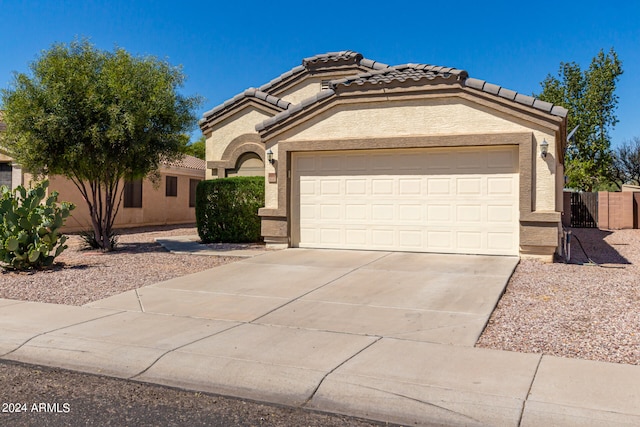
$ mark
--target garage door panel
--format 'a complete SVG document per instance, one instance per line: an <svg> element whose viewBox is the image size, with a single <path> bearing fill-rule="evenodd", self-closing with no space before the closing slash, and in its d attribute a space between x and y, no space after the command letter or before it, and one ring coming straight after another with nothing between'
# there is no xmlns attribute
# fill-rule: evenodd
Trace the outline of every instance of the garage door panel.
<svg viewBox="0 0 640 427"><path fill-rule="evenodd" d="M513 195L516 190L514 187L514 180L510 177L487 177L487 190L489 195L503 195L509 197Z"/></svg>
<svg viewBox="0 0 640 427"><path fill-rule="evenodd" d="M347 228L345 231L345 248L359 248L367 244L367 239L368 232L365 228L360 229L354 228Z"/></svg>
<svg viewBox="0 0 640 427"><path fill-rule="evenodd" d="M453 207L449 204L438 204L435 203L427 205L427 222L431 225L436 225L444 223L448 225L453 222L454 218L453 211Z"/></svg>
<svg viewBox="0 0 640 427"><path fill-rule="evenodd" d="M372 195L377 196L386 196L394 194L394 180L389 179L371 178L372 186Z"/></svg>
<svg viewBox="0 0 640 427"><path fill-rule="evenodd" d="M341 181L337 179L327 179L320 182L320 191L319 196L335 195L340 195L341 191Z"/></svg>
<svg viewBox="0 0 640 427"><path fill-rule="evenodd" d="M463 250L466 250L473 253L482 249L482 242L483 240L481 231L461 231L456 233L456 239L457 247Z"/></svg>
<svg viewBox="0 0 640 427"><path fill-rule="evenodd" d="M517 161L517 151L513 149L488 149L487 152L487 163L488 169L492 170L494 174L495 173L508 173L513 170L513 166Z"/></svg>
<svg viewBox="0 0 640 427"><path fill-rule="evenodd" d="M449 230L435 230L427 232L427 244L429 248L438 249L444 251L452 251L454 247L453 242L453 232Z"/></svg>
<svg viewBox="0 0 640 427"><path fill-rule="evenodd" d="M373 229L371 233L371 238L373 246L384 247L394 247L395 242L394 240L395 230L391 228L385 229Z"/></svg>
<svg viewBox="0 0 640 427"><path fill-rule="evenodd" d="M490 250L494 250L499 251L508 249L511 247L513 239L514 238L513 233L507 232L490 232L486 233L488 238L487 246Z"/></svg>
<svg viewBox="0 0 640 427"><path fill-rule="evenodd" d="M452 181L448 178L427 178L427 195L431 196L442 195L449 195L453 193Z"/></svg>
<svg viewBox="0 0 640 427"><path fill-rule="evenodd" d="M427 170L422 172L433 174L437 174L442 172L446 173L452 170L456 165L455 157L449 152L433 152L426 155L426 160Z"/></svg>
<svg viewBox="0 0 640 427"><path fill-rule="evenodd" d="M320 228L320 236L319 243L322 245L334 245L342 243L341 238L342 233L339 227L333 228Z"/></svg>
<svg viewBox="0 0 640 427"><path fill-rule="evenodd" d="M398 207L398 219L404 223L415 221L421 222L424 220L423 215L424 210L422 204L414 203L416 204L404 204L400 203Z"/></svg>
<svg viewBox="0 0 640 427"><path fill-rule="evenodd" d="M420 178L399 178L398 181L398 194L401 196L413 196L422 194L423 188L423 180Z"/></svg>
<svg viewBox="0 0 640 427"><path fill-rule="evenodd" d="M360 171L366 171L368 166L368 157L365 155L354 155L350 156L344 157L345 161L345 170L357 172Z"/></svg>
<svg viewBox="0 0 640 427"><path fill-rule="evenodd" d="M482 196L482 179L479 177L467 177L463 178L456 178L456 195L473 196Z"/></svg>
<svg viewBox="0 0 640 427"><path fill-rule="evenodd" d="M368 205L364 203L358 204L347 204L345 207L345 219L348 221L362 221L367 219Z"/></svg>
<svg viewBox="0 0 640 427"><path fill-rule="evenodd" d="M480 203L476 204L462 205L456 205L456 222L470 224L468 223L481 224L483 218L482 212L482 207Z"/></svg>
<svg viewBox="0 0 640 427"><path fill-rule="evenodd" d="M399 150L395 153L383 152L346 152L338 154L293 153L292 200L292 244L299 247L394 250L433 252L517 255L519 234L517 152L515 148L501 147L489 149L449 149ZM459 171L462 164L467 170ZM473 171L468 170L473 164Z"/></svg>
<svg viewBox="0 0 640 427"><path fill-rule="evenodd" d="M499 223L506 224L513 223L515 219L515 214L516 210L513 206L509 205L487 205L487 222L492 223Z"/></svg>
<svg viewBox="0 0 640 427"><path fill-rule="evenodd" d="M467 150L456 153L455 158L457 173L469 173L467 172L476 173L481 172L486 169L487 157L483 151L473 150Z"/></svg>
<svg viewBox="0 0 640 427"><path fill-rule="evenodd" d="M424 246L424 235L423 230L419 229L408 229L404 230L398 230L398 240L400 248L406 250L418 250Z"/></svg>
<svg viewBox="0 0 640 427"><path fill-rule="evenodd" d="M394 214L395 206L390 203L386 204L372 204L371 209L371 219L374 221L392 221L395 215Z"/></svg>
<svg viewBox="0 0 640 427"><path fill-rule="evenodd" d="M345 178L345 190L347 196L353 196L366 195L367 191L367 180L363 179Z"/></svg>

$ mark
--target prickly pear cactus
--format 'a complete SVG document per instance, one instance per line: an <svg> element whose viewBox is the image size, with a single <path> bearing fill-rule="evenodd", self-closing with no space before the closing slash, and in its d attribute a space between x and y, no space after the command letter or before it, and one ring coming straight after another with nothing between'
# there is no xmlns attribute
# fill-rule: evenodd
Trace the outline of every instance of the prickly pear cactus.
<svg viewBox="0 0 640 427"><path fill-rule="evenodd" d="M68 202L57 203L58 192L52 192L47 198L46 191L49 183L46 179L29 190L21 186L12 191L5 186L0 187L0 267L18 270L39 269L52 265L55 258L61 254L67 247L65 243L67 238L59 232L75 206Z"/></svg>

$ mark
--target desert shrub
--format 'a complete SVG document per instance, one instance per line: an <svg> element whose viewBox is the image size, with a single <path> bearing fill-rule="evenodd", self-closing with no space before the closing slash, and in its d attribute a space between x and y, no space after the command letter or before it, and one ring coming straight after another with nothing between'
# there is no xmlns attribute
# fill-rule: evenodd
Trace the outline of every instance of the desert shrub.
<svg viewBox="0 0 640 427"><path fill-rule="evenodd" d="M57 204L58 192L52 192L47 198L46 191L49 183L46 179L28 190L21 185L12 191L5 186L0 188L0 266L6 269L25 270L42 268L52 265L55 259L68 247L64 244L67 238L60 233L60 229L75 206L70 203L64 202Z"/></svg>
<svg viewBox="0 0 640 427"><path fill-rule="evenodd" d="M79 232L79 235L82 240L83 244L83 248L88 250L91 249L102 249L101 241L100 243L96 237L95 232L92 227L91 229L83 230ZM109 237L109 248L116 248L118 243L118 234L112 229L108 237Z"/></svg>
<svg viewBox="0 0 640 427"><path fill-rule="evenodd" d="M256 242L260 240L260 219L258 215L258 209L264 206L265 196L264 177L234 177L201 181L196 190L196 220L199 236L204 243L220 242L229 243L239 243Z"/></svg>

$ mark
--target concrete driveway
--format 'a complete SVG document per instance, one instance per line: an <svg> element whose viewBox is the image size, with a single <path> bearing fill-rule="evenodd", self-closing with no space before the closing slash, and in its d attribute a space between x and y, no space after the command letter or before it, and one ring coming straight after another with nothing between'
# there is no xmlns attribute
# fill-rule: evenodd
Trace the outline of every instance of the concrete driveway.
<svg viewBox="0 0 640 427"><path fill-rule="evenodd" d="M167 281L90 304L94 307L159 314L346 333L367 336L389 337L436 343L471 346L475 344L518 261L516 257L471 256L432 254L296 249L273 252L191 275Z"/></svg>
<svg viewBox="0 0 640 427"><path fill-rule="evenodd" d="M257 400L411 425L502 426L577 425L639 425L640 413L635 396L640 395L640 368L633 366L492 350L473 347L517 262L517 258L291 249L262 255L126 293L80 307L0 299L0 358L63 368Z"/></svg>

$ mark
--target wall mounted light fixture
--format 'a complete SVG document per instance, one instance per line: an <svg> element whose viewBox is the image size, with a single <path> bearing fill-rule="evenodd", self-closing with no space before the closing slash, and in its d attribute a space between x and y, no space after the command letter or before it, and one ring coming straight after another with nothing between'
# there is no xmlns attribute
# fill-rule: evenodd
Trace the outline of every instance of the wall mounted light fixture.
<svg viewBox="0 0 640 427"><path fill-rule="evenodd" d="M273 164L275 160L273 158L273 154L274 154L272 150L270 149L268 149L266 153L268 162L271 164Z"/></svg>
<svg viewBox="0 0 640 427"><path fill-rule="evenodd" d="M542 139L544 140L540 143L540 147L541 157L546 158L548 151L549 143L545 140L547 139Z"/></svg>

